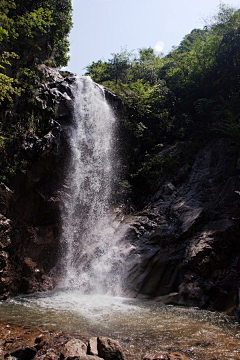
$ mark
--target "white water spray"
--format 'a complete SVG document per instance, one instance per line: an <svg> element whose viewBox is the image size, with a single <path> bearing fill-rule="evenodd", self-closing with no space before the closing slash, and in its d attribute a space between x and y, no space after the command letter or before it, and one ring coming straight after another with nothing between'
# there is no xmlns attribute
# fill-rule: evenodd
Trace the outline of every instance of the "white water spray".
<svg viewBox="0 0 240 360"><path fill-rule="evenodd" d="M64 273L60 286L67 288L77 288L83 293L99 293L120 294L124 255L128 251L119 244L124 235L124 230L114 218L114 214L110 210L110 199L112 188L112 180L115 176L113 133L116 121L112 111L105 99L104 90L88 77L82 77L77 79L74 108L73 124L70 128L70 137L71 159L67 170L68 174L66 180L66 192L63 198L62 221L62 239L65 249L65 253L63 257L62 266Z"/></svg>

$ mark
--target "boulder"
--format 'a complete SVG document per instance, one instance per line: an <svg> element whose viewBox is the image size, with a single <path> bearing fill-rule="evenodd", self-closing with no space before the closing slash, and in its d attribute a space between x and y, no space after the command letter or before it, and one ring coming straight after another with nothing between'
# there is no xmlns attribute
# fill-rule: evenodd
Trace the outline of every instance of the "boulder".
<svg viewBox="0 0 240 360"><path fill-rule="evenodd" d="M105 337L98 337L98 355L106 360L125 360L126 358L120 345L118 341Z"/></svg>
<svg viewBox="0 0 240 360"><path fill-rule="evenodd" d="M51 351L47 351L47 353L43 355L36 355L34 359L35 360L59 360L59 356L54 353L54 352L50 350Z"/></svg>
<svg viewBox="0 0 240 360"><path fill-rule="evenodd" d="M65 359L83 356L86 356L87 350L87 345L80 340L76 339L71 339L64 345L61 354L60 359Z"/></svg>

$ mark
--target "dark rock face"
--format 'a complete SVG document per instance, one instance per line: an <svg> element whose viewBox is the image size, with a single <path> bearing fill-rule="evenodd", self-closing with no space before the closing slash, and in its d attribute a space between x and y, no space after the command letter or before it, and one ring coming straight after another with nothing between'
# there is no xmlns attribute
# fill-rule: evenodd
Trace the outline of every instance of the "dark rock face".
<svg viewBox="0 0 240 360"><path fill-rule="evenodd" d="M130 256L128 267L131 267L128 283L130 294L140 297L156 297L165 303L195 306L229 312L239 317L239 297L238 290L240 286L240 247L238 231L239 227L239 203L240 197L234 192L240 188L240 177L237 170L234 174L228 152L229 144L226 139L219 139L211 142L197 154L194 164L185 182L179 185L174 185L170 182L161 185L157 193L149 199L148 205L139 213L126 219L130 226L129 237L135 249Z"/></svg>
<svg viewBox="0 0 240 360"><path fill-rule="evenodd" d="M19 293L27 293L51 289L53 285L51 280L48 276L49 271L53 268L57 260L59 248L59 231L61 226L60 217L60 196L64 174L64 167L68 159L67 133L64 125L71 122L72 94L71 86L75 78L71 76L66 77L57 70L41 65L40 69L45 80L39 86L36 96L36 105L44 118L46 108L51 107L56 114L54 119L44 119L48 124L48 130L40 137L33 135L27 135L21 145L21 156L29 162L27 169L18 172L10 184L11 189L4 184L0 184L0 300Z"/></svg>

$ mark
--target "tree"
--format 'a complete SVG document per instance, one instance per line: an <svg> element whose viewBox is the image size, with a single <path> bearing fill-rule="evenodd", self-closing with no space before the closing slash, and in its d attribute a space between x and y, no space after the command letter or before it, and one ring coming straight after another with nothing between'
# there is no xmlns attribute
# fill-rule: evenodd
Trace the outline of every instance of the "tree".
<svg viewBox="0 0 240 360"><path fill-rule="evenodd" d="M4 66L5 65L11 65L9 59L17 58L18 57L15 53L11 53L5 52L0 56L0 64L1 62L0 69L0 85L1 83L0 92L0 105L6 99L10 102L12 102L12 95L20 95L21 91L21 90L18 86L17 87L18 83L14 78L8 76L4 73L6 70Z"/></svg>
<svg viewBox="0 0 240 360"><path fill-rule="evenodd" d="M11 101L12 95L20 93L21 74L34 74L36 65L45 61L50 61L52 66L66 66L68 59L69 44L67 37L70 31L72 24L71 16L72 12L71 0L50 0L46 1L38 0L0 0L0 58L1 62L0 71L1 88L0 93L0 102L6 100Z"/></svg>
<svg viewBox="0 0 240 360"><path fill-rule="evenodd" d="M238 28L240 20L240 11L233 7L220 3L218 13L208 20L205 29L209 30L213 32L218 35L222 36L227 33L227 32Z"/></svg>
<svg viewBox="0 0 240 360"><path fill-rule="evenodd" d="M71 14L72 11L71 0L51 0L47 1L35 0L13 0L8 3L4 0L0 1L0 17L2 26L9 34L7 41L4 41L5 51L13 51L20 55L23 61L38 63L47 60L52 60L54 66L66 66L68 59L69 44L67 39L72 25Z"/></svg>
<svg viewBox="0 0 240 360"><path fill-rule="evenodd" d="M133 54L126 51L128 50L124 49L119 53L113 54L110 55L114 56L109 61L111 77L115 79L115 84L117 84L119 80L125 83L127 82L127 78L128 72L126 71L130 68L131 64L131 55Z"/></svg>

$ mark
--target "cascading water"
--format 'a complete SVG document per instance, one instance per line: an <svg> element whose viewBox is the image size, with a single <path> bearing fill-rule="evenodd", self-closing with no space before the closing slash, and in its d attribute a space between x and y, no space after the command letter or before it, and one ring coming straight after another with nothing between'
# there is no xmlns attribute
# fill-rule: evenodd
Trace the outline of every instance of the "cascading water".
<svg viewBox="0 0 240 360"><path fill-rule="evenodd" d="M122 278L122 259L125 248L117 246L123 235L123 229L114 218L113 212L110 211L110 201L113 180L116 174L113 137L116 120L112 111L105 98L103 89L88 77L77 78L75 93L73 123L70 129L70 134L69 138L71 151L71 159L67 170L66 187L66 192L63 197L62 218L62 239L65 255L62 260L62 265L64 272L60 286L67 288L78 288L84 293L104 293L119 294L120 288L120 278Z"/></svg>

